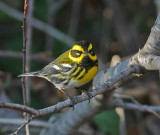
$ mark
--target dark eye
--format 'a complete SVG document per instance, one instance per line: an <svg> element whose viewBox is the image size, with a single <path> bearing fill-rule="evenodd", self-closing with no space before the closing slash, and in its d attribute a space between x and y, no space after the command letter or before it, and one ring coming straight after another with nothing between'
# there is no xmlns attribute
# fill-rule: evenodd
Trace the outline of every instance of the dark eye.
<svg viewBox="0 0 160 135"><path fill-rule="evenodd" d="M92 48L89 52L92 56L95 56L95 53Z"/></svg>
<svg viewBox="0 0 160 135"><path fill-rule="evenodd" d="M75 57L81 57L79 56L83 53L81 51L77 50L72 50L71 53L72 56Z"/></svg>

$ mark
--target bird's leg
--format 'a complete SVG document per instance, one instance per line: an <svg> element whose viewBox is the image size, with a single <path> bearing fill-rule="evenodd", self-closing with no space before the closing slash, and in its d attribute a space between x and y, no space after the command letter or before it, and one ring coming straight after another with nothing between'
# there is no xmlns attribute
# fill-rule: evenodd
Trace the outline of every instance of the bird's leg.
<svg viewBox="0 0 160 135"><path fill-rule="evenodd" d="M72 103L71 108L72 106L74 111L74 105L75 103L73 98L66 92L62 89L60 90L69 98Z"/></svg>
<svg viewBox="0 0 160 135"><path fill-rule="evenodd" d="M75 88L82 92L82 94L86 94L87 95L89 99L88 100L90 104L90 100L92 97L89 93L89 92L83 89L84 90L77 88Z"/></svg>

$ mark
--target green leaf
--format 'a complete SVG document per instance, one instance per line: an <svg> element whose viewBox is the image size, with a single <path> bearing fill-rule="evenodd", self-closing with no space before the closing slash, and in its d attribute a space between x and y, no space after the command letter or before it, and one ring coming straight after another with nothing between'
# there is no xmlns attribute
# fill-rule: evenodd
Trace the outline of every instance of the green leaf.
<svg viewBox="0 0 160 135"><path fill-rule="evenodd" d="M110 111L105 111L101 113L96 115L93 119L94 122L101 131L105 133L109 133L111 135L118 135L119 133L119 119L120 121L118 114L114 111L116 110L112 110Z"/></svg>

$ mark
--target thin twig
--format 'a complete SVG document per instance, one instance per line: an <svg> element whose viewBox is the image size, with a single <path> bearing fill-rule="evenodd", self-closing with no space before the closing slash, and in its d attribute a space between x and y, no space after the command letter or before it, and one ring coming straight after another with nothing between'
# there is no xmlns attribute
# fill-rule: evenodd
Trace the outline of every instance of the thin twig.
<svg viewBox="0 0 160 135"><path fill-rule="evenodd" d="M24 3L24 8L23 23L23 28L22 26L23 30L23 54L24 52L23 59L23 73L29 72L29 46L30 42L28 42L28 37L27 39L28 34L27 36L28 31L30 32L31 31L26 29L30 29L32 27L28 27L26 21L27 23L29 18L27 17L31 15L27 15L27 13L28 9L32 9L28 7L31 6L30 3L33 0L29 0L29 3L28 0L25 0ZM22 83L23 97L23 101L25 106L28 106L29 104L29 82L27 77L22 77ZM26 135L30 135L29 131L29 127L27 123L25 126ZM28 121L28 117L29 117L27 113L24 113L24 117L26 121ZM17 134L18 130L17 128L17 131L13 134Z"/></svg>
<svg viewBox="0 0 160 135"><path fill-rule="evenodd" d="M138 105L140 105L140 103L133 97L128 95L124 95L115 93L113 95L114 98L121 99L129 99L134 103Z"/></svg>
<svg viewBox="0 0 160 135"><path fill-rule="evenodd" d="M134 103L137 105L141 106L141 104L135 99L134 98L134 97L126 95L116 94L112 95L116 98L125 99L129 99ZM160 115L151 109L147 108L149 109L145 108L147 109L147 112L149 112L153 114L159 118L160 120Z"/></svg>
<svg viewBox="0 0 160 135"><path fill-rule="evenodd" d="M137 73L141 72L141 68L137 65L132 65L134 66L129 66L129 67L125 69L121 72L115 76L110 79L102 85L101 85L95 89L89 91L90 96L93 97L95 96L103 93L109 91L112 86L118 82L123 78L124 78L129 75L135 72ZM59 102L58 104L54 105L54 107L52 106L45 109L41 109L39 110L40 114L45 115L52 112L55 112L62 109L66 107L68 107L72 105L72 102L69 100L67 100L63 102ZM83 95L81 95L73 98L75 104L76 104L83 101L87 100L90 98L85 94Z"/></svg>
<svg viewBox="0 0 160 135"><path fill-rule="evenodd" d="M0 118L0 124L13 125L20 125L24 123L24 119L18 118L11 118L13 119L9 118ZM45 128L49 128L53 127L53 124L50 122L48 122L37 120L35 121L30 122L30 124L29 125L34 127Z"/></svg>
<svg viewBox="0 0 160 135"><path fill-rule="evenodd" d="M0 104L0 108L3 108L15 110L28 113L32 115L37 115L38 113L38 111L34 109L33 108L18 104L10 103L4 103L1 99Z"/></svg>
<svg viewBox="0 0 160 135"><path fill-rule="evenodd" d="M25 36L26 40L25 38L26 42L26 66L25 64L26 68L26 72L29 72L30 70L30 51L32 39L31 40L32 34L32 29L31 24L33 9L33 0L28 0L28 8L26 8L27 12L26 17L26 32L25 30L26 34L25 32L26 36L25 34L26 38ZM26 78L26 100L28 106L30 102L30 87L28 78Z"/></svg>
<svg viewBox="0 0 160 135"><path fill-rule="evenodd" d="M112 104L110 108L110 109L116 107L123 107L125 109L135 110L137 111L148 112L152 113L153 112L160 112L160 107L158 106L143 105L139 105L131 103L126 103L115 100L113 100ZM37 117L41 115L40 113L40 115L36 115L32 116L25 122L16 130L17 131L12 134L9 135L17 135L17 134L24 126ZM148 110L152 110L152 112L150 111ZM80 95L83 96L85 95Z"/></svg>
<svg viewBox="0 0 160 135"><path fill-rule="evenodd" d="M52 57L47 57L47 56L43 54L43 51L42 53L34 54L30 54L31 61L32 60L36 60L36 61L48 63L54 60L54 58ZM5 51L0 50L0 57L8 58L12 58L21 59L23 58L23 53L19 52Z"/></svg>
<svg viewBox="0 0 160 135"><path fill-rule="evenodd" d="M133 103L119 102L121 101L114 100L113 103L113 107L124 107L122 108L133 110L145 112L149 112L152 113L148 110L151 110L155 112L160 112L160 106L156 106L144 105L138 105Z"/></svg>
<svg viewBox="0 0 160 135"><path fill-rule="evenodd" d="M15 132L10 134L11 135L17 135L20 130L24 127L31 121L36 117L34 115L32 116L25 121L21 126L19 126ZM27 134L26 133L26 135L27 135Z"/></svg>
<svg viewBox="0 0 160 135"><path fill-rule="evenodd" d="M26 59L26 54L27 56L26 51L26 40L27 42L26 33L26 16L27 12L28 0L25 0L24 7L24 13L23 24L23 28L22 26L23 30L23 73L26 73L27 71L27 69L26 64L27 66ZM22 83L23 93L24 105L27 106L29 105L27 105L26 90L26 84L27 86L26 81L26 77L22 77Z"/></svg>

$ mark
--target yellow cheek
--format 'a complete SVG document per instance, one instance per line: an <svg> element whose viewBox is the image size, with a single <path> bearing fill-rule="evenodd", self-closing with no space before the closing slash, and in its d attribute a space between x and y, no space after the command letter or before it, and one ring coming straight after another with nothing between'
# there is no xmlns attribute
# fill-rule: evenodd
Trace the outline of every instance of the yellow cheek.
<svg viewBox="0 0 160 135"><path fill-rule="evenodd" d="M92 49L92 45L91 42L88 48L88 52Z"/></svg>
<svg viewBox="0 0 160 135"><path fill-rule="evenodd" d="M89 55L90 59L94 61L97 60L97 56L95 55L96 56L92 56L90 53Z"/></svg>

